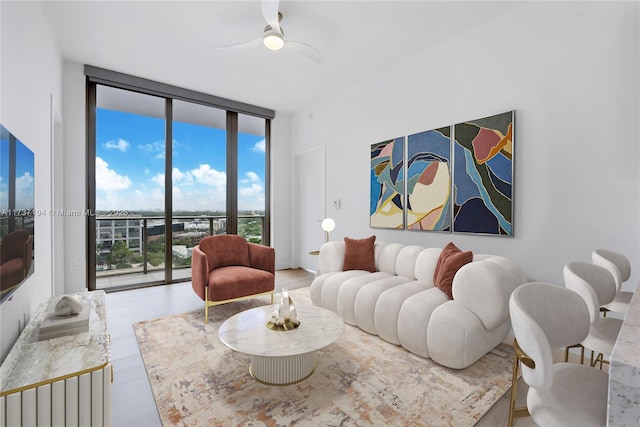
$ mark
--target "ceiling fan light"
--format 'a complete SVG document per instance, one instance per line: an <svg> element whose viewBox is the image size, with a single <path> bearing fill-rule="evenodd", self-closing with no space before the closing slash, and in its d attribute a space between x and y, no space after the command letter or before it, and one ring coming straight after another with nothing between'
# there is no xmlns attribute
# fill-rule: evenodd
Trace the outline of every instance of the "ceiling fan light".
<svg viewBox="0 0 640 427"><path fill-rule="evenodd" d="M263 38L263 42L265 46L269 49L274 51L279 50L284 46L284 41L283 36L276 32L271 32L266 34Z"/></svg>

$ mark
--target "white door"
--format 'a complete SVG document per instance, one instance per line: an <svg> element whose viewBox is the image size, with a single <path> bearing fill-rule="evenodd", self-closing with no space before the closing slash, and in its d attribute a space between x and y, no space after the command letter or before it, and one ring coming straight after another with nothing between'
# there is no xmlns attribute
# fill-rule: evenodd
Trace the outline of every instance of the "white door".
<svg viewBox="0 0 640 427"><path fill-rule="evenodd" d="M321 227L321 222L325 215L325 154L324 145L306 151L296 155L298 214L298 258L300 268L312 271L316 271L318 264L318 257L309 253L319 250L324 241L324 232Z"/></svg>

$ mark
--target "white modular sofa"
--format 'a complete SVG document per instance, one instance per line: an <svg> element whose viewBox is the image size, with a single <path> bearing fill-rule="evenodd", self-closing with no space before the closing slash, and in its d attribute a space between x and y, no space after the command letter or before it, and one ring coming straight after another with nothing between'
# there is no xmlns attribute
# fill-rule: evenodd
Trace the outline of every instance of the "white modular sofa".
<svg viewBox="0 0 640 427"><path fill-rule="evenodd" d="M508 336L511 328L508 305L510 295L517 286L526 282L526 277L517 265L506 257L474 254L473 261L463 266L454 274L452 291L453 300L433 284L434 273L442 248L425 248L420 246L375 242L375 272L360 270L343 271L345 248L345 242L333 241L322 245L319 256L319 267L309 290L313 304L335 311L345 322L394 344L403 346L408 351L454 369L462 369L472 364L499 344Z"/></svg>

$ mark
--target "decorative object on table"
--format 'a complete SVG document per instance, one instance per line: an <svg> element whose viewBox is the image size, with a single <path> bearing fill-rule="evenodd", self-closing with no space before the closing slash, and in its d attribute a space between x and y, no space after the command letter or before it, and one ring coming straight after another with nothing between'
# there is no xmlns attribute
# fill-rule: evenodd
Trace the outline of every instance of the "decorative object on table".
<svg viewBox="0 0 640 427"><path fill-rule="evenodd" d="M293 301L289 295L287 290L283 288L280 302L272 314L270 319L267 323L267 328L279 331L285 331L294 329L300 326L300 322L297 316L297 313Z"/></svg>
<svg viewBox="0 0 640 427"><path fill-rule="evenodd" d="M370 226L376 228L383 228L404 229L404 223L404 136L371 145L370 196Z"/></svg>
<svg viewBox="0 0 640 427"><path fill-rule="evenodd" d="M83 309L82 300L78 296L74 295L63 295L60 299L56 305L54 311L57 316L66 316L74 314L79 314Z"/></svg>
<svg viewBox="0 0 640 427"><path fill-rule="evenodd" d="M437 129L423 132L407 136L407 186L406 219L408 230L432 231L440 231L451 232L451 125Z"/></svg>
<svg viewBox="0 0 640 427"><path fill-rule="evenodd" d="M514 111L504 113L476 120L459 123L454 126L454 169L453 178L454 210L453 231L456 232L512 236L513 193Z"/></svg>
<svg viewBox="0 0 640 427"><path fill-rule="evenodd" d="M329 232L333 231L335 228L335 221L331 218L326 218L321 222L321 226L325 233L325 243L329 241Z"/></svg>
<svg viewBox="0 0 640 427"><path fill-rule="evenodd" d="M38 337L40 341L67 335L75 334L89 331L90 306L90 302L85 302L76 295L63 295L55 305L53 310L45 314L44 318L40 324Z"/></svg>

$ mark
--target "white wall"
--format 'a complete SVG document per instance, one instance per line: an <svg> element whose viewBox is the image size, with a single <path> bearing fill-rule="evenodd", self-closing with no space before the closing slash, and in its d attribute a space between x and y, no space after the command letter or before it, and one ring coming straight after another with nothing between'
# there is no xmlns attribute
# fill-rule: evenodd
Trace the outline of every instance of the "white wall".
<svg viewBox="0 0 640 427"><path fill-rule="evenodd" d="M451 240L465 250L509 256L521 266L530 279L562 283L562 266L569 261L589 261L592 248L607 248L625 253L632 261L633 285L638 281L640 267L639 178L639 2L525 2L503 14L405 62L391 64L368 79L295 114L292 119L293 153L326 143L327 169L327 212L338 224L331 238L377 236L379 240L441 247ZM515 234L513 238L377 229L369 228L369 151L372 143L515 109ZM342 209L335 210L331 200L342 199Z"/></svg>
<svg viewBox="0 0 640 427"><path fill-rule="evenodd" d="M56 105L61 105L62 99L61 57L52 39L40 5L36 3L1 2L1 79L0 83L1 103L1 123L35 153L35 206L37 210L47 211L52 207L50 186L51 168L50 156L51 138L51 95ZM19 322L30 318L30 314L39 304L52 295L51 237L52 233L51 219L47 214L35 217L35 272L14 294L12 298L0 305L1 330L0 343L0 361L4 359L19 334Z"/></svg>
<svg viewBox="0 0 640 427"><path fill-rule="evenodd" d="M83 65L64 60L63 67L63 94L65 102L63 106L63 114L65 118L64 177L64 208L72 211L87 209L86 196L86 136L85 132L86 108L86 85ZM87 251L86 236L87 218L83 216L66 216L64 220L64 232L65 266L64 270L65 284L65 293L81 292L87 288L86 249Z"/></svg>
<svg viewBox="0 0 640 427"><path fill-rule="evenodd" d="M292 244L291 231L292 218L291 203L292 191L291 115L278 112L272 121L271 132L271 214L271 242L276 254L276 269L285 269L292 266Z"/></svg>

